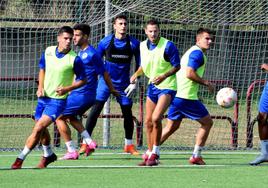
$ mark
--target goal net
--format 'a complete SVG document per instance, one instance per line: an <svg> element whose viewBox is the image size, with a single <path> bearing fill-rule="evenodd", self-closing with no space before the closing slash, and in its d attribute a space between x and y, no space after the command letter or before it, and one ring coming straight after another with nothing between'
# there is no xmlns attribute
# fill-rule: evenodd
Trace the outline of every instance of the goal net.
<svg viewBox="0 0 268 188"><path fill-rule="evenodd" d="M72 26L76 23L88 23L91 27L90 43L96 47L99 41L106 35L112 32L112 20L116 15L123 13L127 15L129 23L128 33L141 41L146 38L143 27L147 19L154 18L160 21L161 35L175 43L179 50L180 56L195 43L195 32L200 27L206 27L215 31L215 36L213 46L207 53L208 61L205 78L215 83L216 90L228 86L233 88L238 92L239 102L235 107L228 109L221 108L216 103L215 94L209 94L206 88L201 87L199 95L202 102L206 105L214 120L214 124L207 142L207 149L241 149L258 147L258 135L256 127L256 117L258 110L258 103L266 78L266 74L260 70L260 65L266 62L267 52L267 24L268 2L252 0L179 0L82 0L1 0L0 5L0 27L1 31L0 42L0 149L22 148L27 137L30 133L34 124L31 118L36 104L37 99L35 94L37 86L38 62L41 54L47 46L56 45L56 37L58 28L64 25ZM109 139L104 145L103 122L102 116L98 120L98 124L93 133L93 137L100 146L113 147L122 147L124 143L123 121L120 108L112 96L110 111L109 122ZM196 133L199 126L196 122L184 119L180 129L163 145L163 148L186 149L193 147ZM133 114L137 120L135 124L139 130L145 132L145 128L140 129L143 125L144 108L142 104L145 100L146 80L142 78L139 90L134 99ZM142 138L138 132L133 135L140 146L146 145L145 133ZM72 136L76 140L78 135L72 130ZM50 131L53 136L54 128L50 125ZM165 126L165 118L162 125Z"/></svg>

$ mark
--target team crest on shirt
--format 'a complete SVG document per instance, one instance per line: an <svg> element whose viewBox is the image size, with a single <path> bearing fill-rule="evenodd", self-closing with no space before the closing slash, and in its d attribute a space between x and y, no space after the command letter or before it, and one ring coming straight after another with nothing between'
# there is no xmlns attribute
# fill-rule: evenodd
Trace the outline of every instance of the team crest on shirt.
<svg viewBox="0 0 268 188"><path fill-rule="evenodd" d="M88 56L88 54L87 53L83 53L82 58L82 59L86 59Z"/></svg>

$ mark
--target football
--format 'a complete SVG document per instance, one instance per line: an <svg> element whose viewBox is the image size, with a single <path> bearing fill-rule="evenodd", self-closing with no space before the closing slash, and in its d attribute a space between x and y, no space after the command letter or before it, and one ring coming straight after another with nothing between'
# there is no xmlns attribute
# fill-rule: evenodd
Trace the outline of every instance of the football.
<svg viewBox="0 0 268 188"><path fill-rule="evenodd" d="M237 101L237 94L232 88L226 87L221 89L220 89L217 94L216 96L216 100L219 106L220 104L220 106L225 108L229 108L233 106L234 106L234 105Z"/></svg>

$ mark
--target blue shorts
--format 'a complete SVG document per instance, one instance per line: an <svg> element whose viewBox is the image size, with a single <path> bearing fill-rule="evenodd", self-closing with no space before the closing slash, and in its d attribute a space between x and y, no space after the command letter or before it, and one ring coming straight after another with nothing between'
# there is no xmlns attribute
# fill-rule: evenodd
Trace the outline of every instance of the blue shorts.
<svg viewBox="0 0 268 188"><path fill-rule="evenodd" d="M265 87L262 93L259 103L259 112L266 113L268 113L268 88Z"/></svg>
<svg viewBox="0 0 268 188"><path fill-rule="evenodd" d="M83 93L75 92L71 92L69 96L68 95L67 100L65 108L62 114L65 115L73 116L82 115L94 104L95 100L95 94L92 94L92 92Z"/></svg>
<svg viewBox="0 0 268 188"><path fill-rule="evenodd" d="M169 94L171 96L171 100L173 100L176 94L176 91L168 89L159 89L152 84L149 84L147 90L147 96L155 103L157 103L161 95L164 95Z"/></svg>
<svg viewBox="0 0 268 188"><path fill-rule="evenodd" d="M101 101L105 101L103 102L107 101L110 95L111 94L109 89L107 85L105 84L98 84L97 91L97 93L96 100ZM132 99L126 96L126 93L123 91L126 89L120 89L116 88L119 92L120 96L118 97L116 97L117 102L121 105L126 105L131 106L132 104Z"/></svg>
<svg viewBox="0 0 268 188"><path fill-rule="evenodd" d="M208 115L209 113L204 105L198 100L191 100L175 97L171 104L169 108L168 115L168 119L173 120L181 120L184 118L189 118L193 120L198 120Z"/></svg>
<svg viewBox="0 0 268 188"><path fill-rule="evenodd" d="M53 122L60 116L63 111L65 107L66 103L66 99L55 99L47 97L42 97L38 98L38 101L35 112L35 119L36 121L40 119L43 116L41 115L46 115L50 117L51 118Z"/></svg>

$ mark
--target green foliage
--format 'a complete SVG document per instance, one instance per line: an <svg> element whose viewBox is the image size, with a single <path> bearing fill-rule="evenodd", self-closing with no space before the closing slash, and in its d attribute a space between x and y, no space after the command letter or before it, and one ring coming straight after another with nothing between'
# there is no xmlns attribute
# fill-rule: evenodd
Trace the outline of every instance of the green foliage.
<svg viewBox="0 0 268 188"><path fill-rule="evenodd" d="M28 0L9 0L6 5L5 10L1 16L1 17L5 18L12 17L28 18L33 16L33 12L31 8L29 7Z"/></svg>

